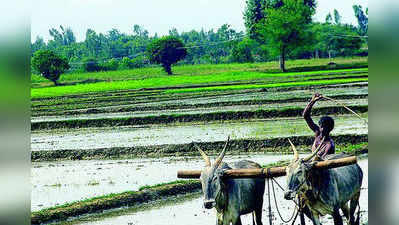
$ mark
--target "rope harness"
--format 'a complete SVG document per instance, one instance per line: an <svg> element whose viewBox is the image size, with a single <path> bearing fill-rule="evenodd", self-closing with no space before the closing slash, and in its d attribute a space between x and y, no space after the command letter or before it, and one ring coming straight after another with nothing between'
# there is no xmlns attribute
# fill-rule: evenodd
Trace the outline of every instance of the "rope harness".
<svg viewBox="0 0 399 225"><path fill-rule="evenodd" d="M285 191L283 187L273 178L266 178L267 185L268 191L268 210L269 224L272 225L273 223L273 216L271 208L271 197L270 182L274 200L275 207L276 205L276 210L280 218L284 223L288 223L292 221L292 225L294 224L299 214L302 210L302 208L299 199L298 200L298 204L296 201L292 200L292 202L294 202L296 207L295 207L291 216L289 219L284 219L280 211L275 193L275 189L274 184L275 182L281 190ZM270 168L267 169L267 174L270 174Z"/></svg>

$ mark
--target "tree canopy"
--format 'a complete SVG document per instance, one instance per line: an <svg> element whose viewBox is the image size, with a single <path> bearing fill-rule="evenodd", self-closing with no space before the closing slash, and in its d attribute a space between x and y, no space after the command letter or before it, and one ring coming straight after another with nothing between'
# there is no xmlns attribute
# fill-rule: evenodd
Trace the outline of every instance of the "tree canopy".
<svg viewBox="0 0 399 225"><path fill-rule="evenodd" d="M169 29L169 34L181 40L186 48L186 57L179 62L183 64L192 64L242 62L260 62L276 60L277 56L284 62L285 58L303 58L356 55L367 55L367 38L361 37L361 45L363 50L356 49L360 38L356 36L366 36L368 27L367 9L363 10L360 6L353 6L354 13L358 19L358 27L345 24L339 19L334 20L334 15L339 15L338 11L328 13L325 23L312 22L311 14L307 13L301 17L299 12L291 13L285 5L285 0L247 0L247 5L244 12L244 18L247 32L234 30L230 25L225 24L215 29L203 30L193 30L181 32L174 28ZM127 69L150 66L150 61L146 50L150 43L161 38L158 34L151 35L143 26L133 25L129 34L114 28L104 33L99 33L92 29L87 29L84 41L77 41L73 32L68 26L62 26L48 30L52 39L46 42L40 36L31 44L32 56L39 50L49 50L67 59L71 67L70 71L87 71L91 69L86 66L89 58L91 63L96 65L95 71L100 70L104 71L108 70ZM307 7L312 14L316 5L315 0L290 0ZM285 46L284 55L280 54L281 46ZM276 12L271 18L268 14L274 11ZM330 38L331 34L336 35L334 39ZM278 40L271 36L283 38ZM278 9L283 13L278 15Z"/></svg>
<svg viewBox="0 0 399 225"><path fill-rule="evenodd" d="M172 74L171 65L172 65L185 58L187 54L187 50L185 49L182 41L176 37L172 36L167 36L154 41L148 46L147 51L148 56L151 62L154 63L161 64L165 71L170 75Z"/></svg>
<svg viewBox="0 0 399 225"><path fill-rule="evenodd" d="M280 69L285 72L285 58L288 53L293 50L307 44L307 42L310 38L308 34L312 34L309 29L312 15L315 13L315 9L307 5L305 1L301 0L281 0L282 5L278 7L269 7L264 10L267 16L258 23L256 27L257 32L267 41L267 47L272 55L280 56Z"/></svg>
<svg viewBox="0 0 399 225"><path fill-rule="evenodd" d="M42 76L49 80L51 80L55 85L59 85L58 84L57 82L61 74L65 72L69 67L68 61L64 58L59 56L52 51L48 50L38 50L34 55L31 63L33 68L42 74Z"/></svg>
<svg viewBox="0 0 399 225"><path fill-rule="evenodd" d="M246 38L240 42L236 45L233 47L231 55L233 63L234 62L244 63L247 62L254 62L254 58L253 55L252 50L255 46L255 45L254 41L248 38Z"/></svg>
<svg viewBox="0 0 399 225"><path fill-rule="evenodd" d="M362 6L358 5L354 5L353 8L354 12L358 22L359 30L359 34L362 35L367 35L368 31L368 9L367 7L365 13L362 8Z"/></svg>

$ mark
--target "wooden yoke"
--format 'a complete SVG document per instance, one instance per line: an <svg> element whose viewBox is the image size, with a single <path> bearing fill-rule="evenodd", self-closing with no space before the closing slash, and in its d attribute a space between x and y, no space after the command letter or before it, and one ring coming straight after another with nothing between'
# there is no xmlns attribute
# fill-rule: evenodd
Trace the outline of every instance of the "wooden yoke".
<svg viewBox="0 0 399 225"><path fill-rule="evenodd" d="M280 177L286 175L286 167L271 167L273 168L247 169L233 169L224 171L224 178L233 178L235 179L240 178L263 178ZM350 157L346 157L338 159L328 160L317 162L314 167L316 169L328 169L340 167L355 164L357 163L357 156L352 156ZM201 170L185 170L177 172L177 177L187 179L196 179L200 178Z"/></svg>

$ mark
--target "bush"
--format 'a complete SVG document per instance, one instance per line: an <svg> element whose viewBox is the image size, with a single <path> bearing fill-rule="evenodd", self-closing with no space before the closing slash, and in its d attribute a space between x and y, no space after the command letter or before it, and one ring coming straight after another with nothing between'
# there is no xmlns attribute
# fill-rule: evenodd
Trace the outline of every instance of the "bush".
<svg viewBox="0 0 399 225"><path fill-rule="evenodd" d="M119 62L115 59L113 58L109 60L101 65L100 64L101 70L108 71L114 71L118 69L119 65Z"/></svg>
<svg viewBox="0 0 399 225"><path fill-rule="evenodd" d="M83 70L87 72L93 72L100 71L101 69L101 67L96 60L97 59L91 58L86 58L84 59L83 60Z"/></svg>
<svg viewBox="0 0 399 225"><path fill-rule="evenodd" d="M63 58L64 57L59 56L52 51L50 50L40 50L36 52L35 53L31 60L32 68L38 72L44 77L47 79L52 81L56 85L58 85L57 81L62 73L63 73L70 68L67 59Z"/></svg>
<svg viewBox="0 0 399 225"><path fill-rule="evenodd" d="M231 61L234 62L243 63L250 62L254 62L254 59L251 50L252 49L254 44L252 43L254 42L249 39L244 39L236 45L234 47L232 51L231 57Z"/></svg>
<svg viewBox="0 0 399 225"><path fill-rule="evenodd" d="M127 57L123 57L123 58L120 62L119 67L122 69L129 69L133 68L133 64L131 60L132 59L130 59Z"/></svg>
<svg viewBox="0 0 399 225"><path fill-rule="evenodd" d="M144 56L139 56L131 60L132 67L135 68L140 68L144 67L147 63L147 58Z"/></svg>

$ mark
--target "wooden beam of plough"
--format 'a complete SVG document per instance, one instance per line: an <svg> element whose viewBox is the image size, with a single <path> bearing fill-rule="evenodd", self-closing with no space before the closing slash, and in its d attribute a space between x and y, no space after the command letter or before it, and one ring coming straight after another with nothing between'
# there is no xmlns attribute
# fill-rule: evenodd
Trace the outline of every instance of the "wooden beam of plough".
<svg viewBox="0 0 399 225"><path fill-rule="evenodd" d="M285 176L286 174L286 167L273 167L266 169L267 168L255 169L237 169L225 170L223 176L226 178L267 178ZM314 167L316 169L328 169L340 167L350 165L357 163L357 156L349 156L351 157L346 157L338 159L328 160L317 162ZM177 172L177 177L185 179L195 179L200 178L201 170L183 170Z"/></svg>

